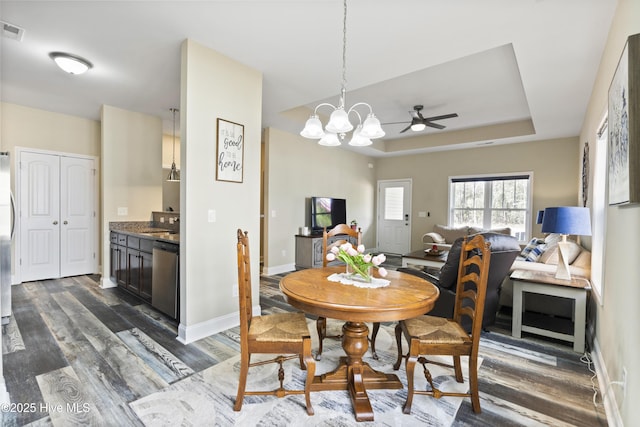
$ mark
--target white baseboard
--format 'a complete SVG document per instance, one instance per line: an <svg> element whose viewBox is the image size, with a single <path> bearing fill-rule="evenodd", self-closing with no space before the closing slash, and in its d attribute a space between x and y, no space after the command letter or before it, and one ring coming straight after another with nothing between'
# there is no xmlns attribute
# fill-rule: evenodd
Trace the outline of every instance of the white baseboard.
<svg viewBox="0 0 640 427"><path fill-rule="evenodd" d="M611 387L616 387L617 385L612 384L606 368L598 342L597 337L593 337L593 348L592 352L594 365L598 380L598 385L600 390L600 394L605 411L608 425L612 427L624 427L624 426L616 400Z"/></svg>
<svg viewBox="0 0 640 427"><path fill-rule="evenodd" d="M117 287L117 283L113 282L109 277L105 277L103 276L100 281L100 287L104 289L109 288Z"/></svg>
<svg viewBox="0 0 640 427"><path fill-rule="evenodd" d="M178 327L178 335L176 339L183 344L188 344L226 330L239 325L239 312L238 311L193 325L188 326L181 323ZM259 316L261 313L261 307L258 305L253 307L252 311L255 316Z"/></svg>
<svg viewBox="0 0 640 427"><path fill-rule="evenodd" d="M287 264L278 266L268 267L264 267L262 273L263 275L268 276L279 274L287 272L295 271L295 264L293 263L291 264Z"/></svg>

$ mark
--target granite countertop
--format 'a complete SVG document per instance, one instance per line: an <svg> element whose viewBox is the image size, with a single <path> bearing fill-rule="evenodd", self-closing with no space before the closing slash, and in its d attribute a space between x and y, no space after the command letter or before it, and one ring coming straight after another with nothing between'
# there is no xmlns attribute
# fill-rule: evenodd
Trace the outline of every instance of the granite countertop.
<svg viewBox="0 0 640 427"><path fill-rule="evenodd" d="M137 221L133 222L109 222L109 229L116 232L139 237L155 239L156 240L180 244L180 239L179 230L177 227L173 230L168 228L158 227L152 222L146 221Z"/></svg>

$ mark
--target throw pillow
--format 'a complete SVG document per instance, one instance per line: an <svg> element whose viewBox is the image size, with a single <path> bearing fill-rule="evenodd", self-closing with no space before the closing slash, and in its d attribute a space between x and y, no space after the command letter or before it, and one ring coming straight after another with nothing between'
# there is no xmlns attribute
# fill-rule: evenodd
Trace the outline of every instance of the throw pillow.
<svg viewBox="0 0 640 427"><path fill-rule="evenodd" d="M547 246L546 244L541 244L536 246L529 252L525 258L525 261L532 262L538 262L538 260L545 251Z"/></svg>
<svg viewBox="0 0 640 427"><path fill-rule="evenodd" d="M447 257L447 260L440 270L439 283L440 287L446 289L454 289L457 283L457 278L460 259L460 255L464 238L460 237L454 241Z"/></svg>
<svg viewBox="0 0 640 427"><path fill-rule="evenodd" d="M451 227L442 225L434 225L433 231L439 234L444 238L447 243L453 243L457 238L462 237L468 235L468 226L455 227Z"/></svg>
<svg viewBox="0 0 640 427"><path fill-rule="evenodd" d="M557 265L559 261L559 255L558 253L559 249L557 244L556 244L544 253L540 258L540 262L547 264ZM568 249L566 253L567 257L567 263L572 264L578 256L582 250L580 246L574 242L568 241ZM549 253L547 256L547 252Z"/></svg>
<svg viewBox="0 0 640 427"><path fill-rule="evenodd" d="M537 238L533 237L529 242L523 249L519 255L525 258L526 258L532 250L540 245L544 244L544 239Z"/></svg>

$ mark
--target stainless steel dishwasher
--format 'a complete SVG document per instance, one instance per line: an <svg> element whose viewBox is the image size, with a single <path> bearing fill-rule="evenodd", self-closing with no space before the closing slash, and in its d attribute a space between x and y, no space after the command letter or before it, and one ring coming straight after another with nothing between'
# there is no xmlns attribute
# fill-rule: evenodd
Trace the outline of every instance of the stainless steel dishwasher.
<svg viewBox="0 0 640 427"><path fill-rule="evenodd" d="M159 241L155 241L153 248L152 291L152 306L158 310L166 314L174 319L178 319L179 271L179 245Z"/></svg>

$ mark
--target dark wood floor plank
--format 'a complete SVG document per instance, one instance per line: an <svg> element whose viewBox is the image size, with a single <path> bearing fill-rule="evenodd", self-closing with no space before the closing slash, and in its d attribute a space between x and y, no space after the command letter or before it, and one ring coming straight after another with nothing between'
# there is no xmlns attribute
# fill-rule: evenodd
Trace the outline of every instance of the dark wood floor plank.
<svg viewBox="0 0 640 427"><path fill-rule="evenodd" d="M192 369L197 372L214 365L217 362L203 352L191 345L185 345L179 342L174 334L167 333L166 329L160 326L156 322L134 308L125 304L121 304L112 308L122 316L127 318L134 326L146 334L152 339L183 362Z"/></svg>
<svg viewBox="0 0 640 427"><path fill-rule="evenodd" d="M151 369L125 345L121 341L118 337L103 324L87 309L70 295L66 294L54 294L53 297L67 315L77 324L83 324L83 333L92 346L96 349L120 377L124 379L130 389L138 396L143 396L155 390L159 390L169 385Z"/></svg>
<svg viewBox="0 0 640 427"><path fill-rule="evenodd" d="M130 330L122 331L117 334L120 339L150 367L168 383L172 383L180 379L187 377L195 372L172 354L156 343L145 334L136 328Z"/></svg>
<svg viewBox="0 0 640 427"><path fill-rule="evenodd" d="M95 401L92 396L85 393L85 388L71 367L66 367L61 369L37 376L36 378L42 393L45 404L43 409L47 410L54 425L73 425L96 426L103 425L104 416L99 405L95 405Z"/></svg>
<svg viewBox="0 0 640 427"><path fill-rule="evenodd" d="M6 354L25 349L24 342L21 334L14 317L10 317L9 321L6 325L2 325L2 350L3 354Z"/></svg>
<svg viewBox="0 0 640 427"><path fill-rule="evenodd" d="M48 398L66 400L52 387L65 381L75 385L67 388L100 406L99 420L60 418L57 414L39 413L4 416L3 426L42 425L66 425L76 421L112 425L142 425L127 403L167 385L175 377L158 375L158 369L175 369L171 375L191 375L238 354L239 348L238 328L234 328L185 346L176 340L177 324L119 289L103 289L99 287L100 276L82 276L51 281L27 283L14 287L14 319L23 338L25 349L20 351L19 344L5 346L5 377L12 401L44 402ZM567 343L530 336L520 339L511 338L511 313L500 312L495 326L481 338L480 355L483 359L479 374L482 414L474 414L468 399L464 399L454 422L454 426L511 426L515 425L606 426L606 419L601 407L596 409L592 404L591 373ZM283 275L261 277L260 303L265 313L294 310L283 300L278 284ZM137 380L131 382L130 375L142 375L145 382L155 375L162 381L144 389ZM41 361L51 350L54 360ZM415 399L429 399L427 395Z"/></svg>
<svg viewBox="0 0 640 427"><path fill-rule="evenodd" d="M131 329L133 325L113 310L111 306L107 305L102 301L99 301L89 289L91 287L84 284L74 284L74 285L67 288L67 289L79 302L108 328L115 333L122 331Z"/></svg>
<svg viewBox="0 0 640 427"><path fill-rule="evenodd" d="M101 408L104 416L111 420L122 420L124 425L139 425L139 421L126 403L136 399L138 395L128 387L127 383L111 366L93 346L86 337L83 331L85 324L77 324L55 303L50 305L47 310L42 312L43 318L54 335L61 349L83 385L86 394L93 397L88 401Z"/></svg>

